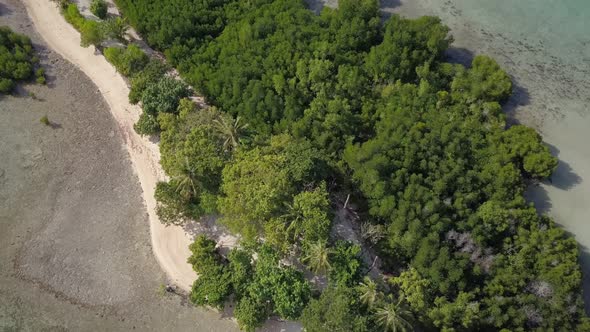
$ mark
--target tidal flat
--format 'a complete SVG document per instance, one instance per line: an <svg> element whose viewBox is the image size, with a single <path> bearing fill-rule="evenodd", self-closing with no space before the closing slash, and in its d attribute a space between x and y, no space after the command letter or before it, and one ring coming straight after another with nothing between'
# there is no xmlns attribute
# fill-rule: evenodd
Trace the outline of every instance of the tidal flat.
<svg viewBox="0 0 590 332"><path fill-rule="evenodd" d="M30 37L41 56L41 64L47 69L48 85L22 84L14 95L3 96L0 100L0 225L0 331L114 331L129 330L228 331L237 330L236 324L212 311L194 308L181 296L169 294L161 289L168 282L152 254L148 222L139 184L123 145L123 140L102 96L89 78L74 66L47 48L33 27L22 4L16 0L1 0L0 5L0 23ZM43 125L39 119L47 114L50 125Z"/></svg>

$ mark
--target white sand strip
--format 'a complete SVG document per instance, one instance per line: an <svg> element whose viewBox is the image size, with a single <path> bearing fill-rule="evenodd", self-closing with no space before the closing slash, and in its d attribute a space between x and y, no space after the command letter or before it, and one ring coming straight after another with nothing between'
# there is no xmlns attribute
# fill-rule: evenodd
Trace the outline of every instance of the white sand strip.
<svg viewBox="0 0 590 332"><path fill-rule="evenodd" d="M104 97L125 141L125 145L142 188L149 218L153 251L159 263L170 279L184 291L189 291L191 285L197 276L186 260L190 254L188 247L191 241L191 236L184 231L181 227L173 226L166 227L161 224L155 212L156 204L154 192L157 181L164 179L164 173L159 163L160 154L158 146L135 133L133 125L139 117L141 110L138 106L132 105L128 102L129 89L125 81L107 61L102 55L94 52L94 47L84 48L80 47L80 35L61 15L56 5L48 0L22 0L36 29L50 48L75 65L90 77Z"/></svg>

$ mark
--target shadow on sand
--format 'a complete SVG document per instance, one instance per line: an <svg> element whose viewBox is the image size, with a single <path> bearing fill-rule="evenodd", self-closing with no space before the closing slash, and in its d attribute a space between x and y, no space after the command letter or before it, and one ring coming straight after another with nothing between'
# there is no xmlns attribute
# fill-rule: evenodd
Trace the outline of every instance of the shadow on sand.
<svg viewBox="0 0 590 332"><path fill-rule="evenodd" d="M0 16L7 15L13 14L12 13L13 11L4 4L0 3Z"/></svg>
<svg viewBox="0 0 590 332"><path fill-rule="evenodd" d="M553 206L547 188L552 187L566 191L571 189L583 182L583 178L576 173L569 163L563 160L559 159L559 163L557 168L550 179L546 180L541 184L528 187L525 196L528 201L533 202L539 214L548 214ZM590 314L590 272L590 253L589 249L578 242L580 253L579 260L583 274L582 285L583 296L586 314ZM558 148L550 144L546 143L550 150L552 155L559 158L560 152ZM576 234L567 232L571 237L576 238Z"/></svg>
<svg viewBox="0 0 590 332"><path fill-rule="evenodd" d="M559 159L558 166L556 170L553 174L550 179L543 181L542 184L530 186L525 195L527 200L534 203L539 213L544 214L549 212L552 208L552 204L546 187L553 187L565 191L569 190L582 183L583 179L573 170L569 163L559 158L560 150L551 144L544 143L549 147L551 154Z"/></svg>
<svg viewBox="0 0 590 332"><path fill-rule="evenodd" d="M223 226L218 224L218 216L207 216L196 222L192 222L188 223L183 226L184 231L190 235L192 239L201 234L213 239L218 243L220 253L225 256L228 255L230 250L235 247L236 237L232 234Z"/></svg>

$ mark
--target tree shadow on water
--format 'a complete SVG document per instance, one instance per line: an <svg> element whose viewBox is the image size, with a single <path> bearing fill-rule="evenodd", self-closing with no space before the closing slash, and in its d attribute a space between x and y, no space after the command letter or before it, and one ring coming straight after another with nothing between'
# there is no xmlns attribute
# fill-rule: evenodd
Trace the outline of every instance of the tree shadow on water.
<svg viewBox="0 0 590 332"><path fill-rule="evenodd" d="M565 191L569 190L582 183L583 181L582 177L578 175L569 163L559 158L559 149L552 145L545 143L549 148L551 154L559 159L557 169L549 179L543 181L542 184L535 184L528 187L525 193L525 198L529 201L534 203L539 213L544 214L548 213L552 207L551 199L547 190L548 187L553 187Z"/></svg>
<svg viewBox="0 0 590 332"><path fill-rule="evenodd" d="M530 95L528 89L522 85L520 83L515 77L511 76L511 78L513 85L513 89L509 98L503 104L504 111L507 116L509 125L513 125L521 123L516 118L516 113L520 107L525 106L530 104ZM468 68L470 67L476 54L472 51L468 49L460 47L455 47L451 46L445 53L445 61L454 64L460 64Z"/></svg>
<svg viewBox="0 0 590 332"><path fill-rule="evenodd" d="M505 114L507 115L508 123L512 125L521 123L516 117L516 114L519 108L530 104L530 95L527 88L519 84L517 80L512 76L513 86L513 90L511 95L507 101L503 106Z"/></svg>
<svg viewBox="0 0 590 332"><path fill-rule="evenodd" d="M575 171L567 161L560 159L556 170L550 178L549 183L552 186L562 190L568 190L578 185L584 181ZM559 158L559 149L553 145L545 143L549 148L552 155Z"/></svg>
<svg viewBox="0 0 590 332"><path fill-rule="evenodd" d="M540 215L548 214L552 207L552 203L547 191L544 186L538 184L528 186L524 194L526 201L534 203L535 207Z"/></svg>
<svg viewBox="0 0 590 332"><path fill-rule="evenodd" d="M445 61L451 63L456 64L460 64L466 67L470 67L475 55L471 50L465 48L459 47L450 46L445 53Z"/></svg>

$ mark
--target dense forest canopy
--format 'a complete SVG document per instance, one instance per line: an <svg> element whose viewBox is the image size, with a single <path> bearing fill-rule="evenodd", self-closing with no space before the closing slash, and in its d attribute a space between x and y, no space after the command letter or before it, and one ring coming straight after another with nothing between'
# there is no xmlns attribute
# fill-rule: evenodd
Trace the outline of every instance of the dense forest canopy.
<svg viewBox="0 0 590 332"><path fill-rule="evenodd" d="M338 9L326 8L317 16L299 0L172 0L116 0L121 10L152 46L166 53L169 63L178 68L184 80L215 107L200 110L188 98L188 88L163 76L165 69L153 63L132 77L131 101L143 103L145 111L138 126L145 133L160 132L162 164L170 179L157 185L158 212L163 222L176 224L217 212L228 229L243 236L243 248L221 257L211 240L201 237L193 244L191 262L201 277L194 284L191 298L194 304L220 306L231 297L237 301L236 314L241 327L251 331L272 314L291 320L300 317L307 331L360 331L410 329L457 331L476 330L590 330L581 299L581 275L576 242L548 218L540 215L522 196L527 184L549 177L558 164L535 131L522 125L507 127L501 105L510 95L513 85L507 75L491 57L476 56L469 67L445 62L445 52L452 43L448 28L433 16L409 20L395 15L382 21L377 0L340 0ZM368 270L360 258L361 248L330 236L338 193L352 193L358 212L374 236L362 246L376 249L383 262L381 278L362 278ZM329 286L319 296L295 267L285 267L279 261L295 257L315 273L328 275ZM113 58L125 55L119 50Z"/></svg>

